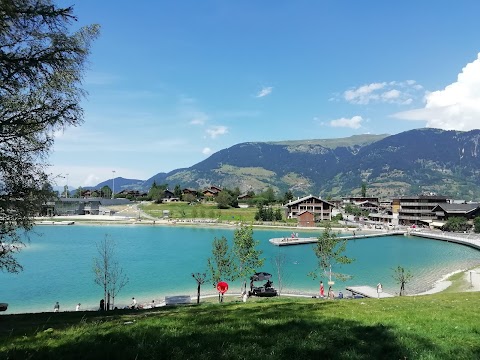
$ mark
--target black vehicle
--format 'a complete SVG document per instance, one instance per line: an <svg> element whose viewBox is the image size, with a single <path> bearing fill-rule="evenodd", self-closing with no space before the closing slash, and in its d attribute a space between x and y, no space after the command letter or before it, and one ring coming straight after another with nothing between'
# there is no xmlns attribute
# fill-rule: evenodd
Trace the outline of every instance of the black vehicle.
<svg viewBox="0 0 480 360"><path fill-rule="evenodd" d="M272 276L271 274L263 272L259 272L250 277L250 290L248 294L250 296L266 297L270 297L277 296L278 294L277 290L273 288L273 282L270 280ZM255 282L262 282L267 281L263 285L259 286L255 286Z"/></svg>

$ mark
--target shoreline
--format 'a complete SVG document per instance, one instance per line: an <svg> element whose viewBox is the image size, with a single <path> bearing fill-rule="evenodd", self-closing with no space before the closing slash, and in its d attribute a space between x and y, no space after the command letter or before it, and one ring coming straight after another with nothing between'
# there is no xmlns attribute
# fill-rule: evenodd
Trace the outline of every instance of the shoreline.
<svg viewBox="0 0 480 360"><path fill-rule="evenodd" d="M468 279L468 283L470 283L470 275L471 273L472 286L466 289L460 290L459 293L480 291L480 263L472 268L456 270L442 276L440 279L436 280L430 288L424 291L404 295L411 297L438 294L444 292L456 282L448 280L451 276L461 273L464 274L461 279L456 281L464 281ZM151 304L151 299L155 300L155 307L165 306L165 296L190 296L192 304L196 303L197 294L192 292L173 292L159 296L152 293L150 297L148 291L136 298L139 305L144 306L144 309L148 309ZM292 289L286 289L281 292L280 297L305 298L319 299L317 290L308 291L303 291ZM46 308L38 309L27 309L23 311L8 312L8 310L4 313L5 315L22 314L52 312ZM205 299L217 297L218 293L212 289L201 292L200 299ZM85 303L80 311L98 311L98 307L89 303ZM241 296L240 292L236 290L224 295L229 298L236 297L241 301ZM122 299L114 305L120 309L122 309L131 303ZM70 308L61 304L61 312L73 312L76 304L72 304ZM343 289L339 289L334 293L338 294L338 290L342 291L345 295L349 292ZM399 297L395 293L394 297Z"/></svg>

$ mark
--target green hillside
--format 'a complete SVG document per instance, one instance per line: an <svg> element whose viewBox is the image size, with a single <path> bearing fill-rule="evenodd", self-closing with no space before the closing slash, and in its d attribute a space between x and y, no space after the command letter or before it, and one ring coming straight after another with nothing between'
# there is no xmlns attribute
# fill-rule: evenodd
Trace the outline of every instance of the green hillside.
<svg viewBox="0 0 480 360"><path fill-rule="evenodd" d="M111 312L106 316L98 312L49 313L0 316L0 359L231 359L468 359L480 359L480 314L477 310L480 306L480 293L459 293L383 299L329 300L311 299L273 298L243 303L232 297L233 302L220 304L206 303L184 307L160 308L145 311L123 310Z"/></svg>

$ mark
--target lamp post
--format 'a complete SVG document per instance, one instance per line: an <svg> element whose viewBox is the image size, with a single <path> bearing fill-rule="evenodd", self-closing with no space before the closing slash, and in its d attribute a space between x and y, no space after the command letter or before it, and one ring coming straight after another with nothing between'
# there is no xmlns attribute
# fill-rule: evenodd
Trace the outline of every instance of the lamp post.
<svg viewBox="0 0 480 360"><path fill-rule="evenodd" d="M112 193L111 198L114 199L115 185L115 181L114 183L115 177L115 172L117 171L113 170L112 172L113 176L112 182L113 180Z"/></svg>
<svg viewBox="0 0 480 360"><path fill-rule="evenodd" d="M65 193L65 197L68 198L68 191L69 193L68 188L68 178L69 174L67 172L66 177L66 186Z"/></svg>
<svg viewBox="0 0 480 360"><path fill-rule="evenodd" d="M328 294L328 298L331 298L332 291L332 287L335 283L336 282L332 281L332 267L330 263L329 268L329 279L328 283L329 287Z"/></svg>

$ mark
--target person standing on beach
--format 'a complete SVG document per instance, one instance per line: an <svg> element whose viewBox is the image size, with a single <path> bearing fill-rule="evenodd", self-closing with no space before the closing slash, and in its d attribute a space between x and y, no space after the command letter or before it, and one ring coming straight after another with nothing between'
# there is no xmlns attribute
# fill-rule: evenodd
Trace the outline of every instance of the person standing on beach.
<svg viewBox="0 0 480 360"><path fill-rule="evenodd" d="M377 293L379 299L380 297L380 293L383 292L383 288L381 283L378 283L377 286Z"/></svg>
<svg viewBox="0 0 480 360"><path fill-rule="evenodd" d="M79 302L76 306L76 310L75 308L76 311L80 311L81 302L80 304Z"/></svg>
<svg viewBox="0 0 480 360"><path fill-rule="evenodd" d="M57 301L54 306L54 312L59 312L60 306L58 301Z"/></svg>
<svg viewBox="0 0 480 360"><path fill-rule="evenodd" d="M323 298L324 298L325 294L324 296L324 286L323 281L320 281L320 297Z"/></svg>

